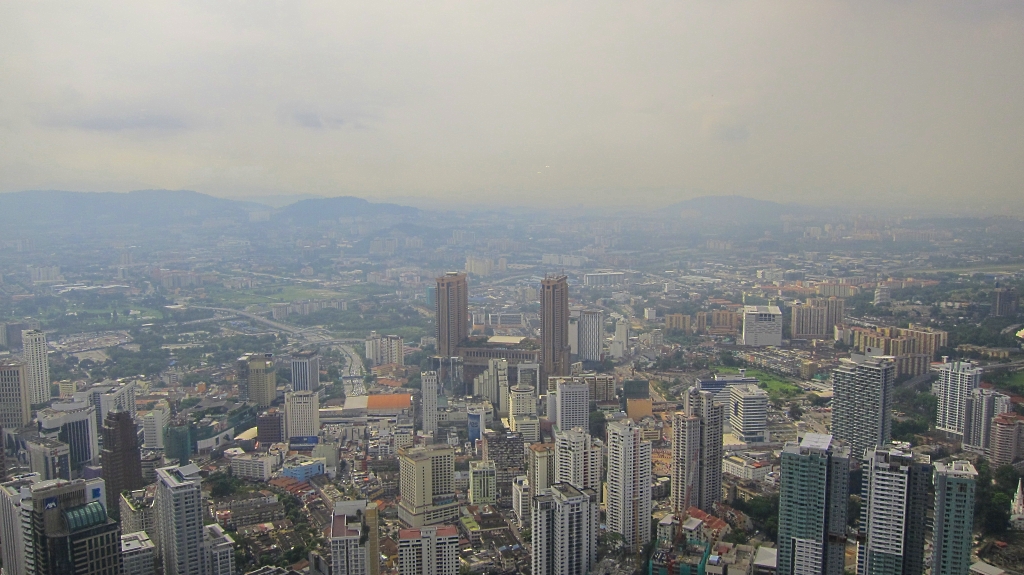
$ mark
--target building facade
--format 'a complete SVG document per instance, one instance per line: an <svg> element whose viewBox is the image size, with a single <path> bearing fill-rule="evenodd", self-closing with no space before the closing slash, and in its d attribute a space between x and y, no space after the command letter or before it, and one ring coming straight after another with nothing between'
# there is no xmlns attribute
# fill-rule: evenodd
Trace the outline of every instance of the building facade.
<svg viewBox="0 0 1024 575"><path fill-rule="evenodd" d="M199 469L194 463L183 466L174 466L157 469L157 487L155 497L155 505L160 533L161 556L163 560L163 572L167 575L193 575L205 573L205 560L203 522L203 507Z"/></svg>
<svg viewBox="0 0 1024 575"><path fill-rule="evenodd" d="M399 504L399 517L405 524L415 528L446 523L455 520L458 515L458 502L454 486L454 450L450 447L442 445L425 446L399 449L399 475L401 500Z"/></svg>
<svg viewBox="0 0 1024 575"><path fill-rule="evenodd" d="M978 474L971 462L960 460L948 464L936 463L934 467L933 483L935 495L933 509L932 550L931 575L954 575L968 572L970 568L974 517L976 480Z"/></svg>
<svg viewBox="0 0 1024 575"><path fill-rule="evenodd" d="M261 407L269 407L277 397L276 386L276 371L272 354L266 353L250 353L244 355L237 360L237 378L240 388L244 385L245 398Z"/></svg>
<svg viewBox="0 0 1024 575"><path fill-rule="evenodd" d="M628 552L641 552L651 539L651 524L652 444L642 439L642 429L629 420L607 424L608 459L607 494L607 521L609 531L620 534Z"/></svg>
<svg viewBox="0 0 1024 575"><path fill-rule="evenodd" d="M710 513L715 503L722 500L722 466L723 406L715 402L713 393L690 388L684 395L684 410L674 413L672 429L673 436L672 445L670 495L673 511L681 517L689 507L696 507Z"/></svg>
<svg viewBox="0 0 1024 575"><path fill-rule="evenodd" d="M103 447L101 459L102 475L107 487L107 512L115 519L119 519L120 509L119 500L121 492L139 489L145 485L142 474L141 453L138 443L137 428L130 413L125 411L111 411L105 418L102 431Z"/></svg>
<svg viewBox="0 0 1024 575"><path fill-rule="evenodd" d="M842 359L838 367L832 371L833 395L832 433L835 438L850 446L852 455L859 456L867 450L888 443L891 433L892 394L896 376L896 368L892 357L886 356L871 357L854 354L852 359Z"/></svg>
<svg viewBox="0 0 1024 575"><path fill-rule="evenodd" d="M990 389L975 388L967 398L965 404L965 420L962 446L963 450L985 455L990 455L993 424L994 419L997 415L1011 411L1012 405L1009 396L996 392Z"/></svg>
<svg viewBox="0 0 1024 575"><path fill-rule="evenodd" d="M400 530L398 538L398 575L457 575L459 571L459 538L457 529L450 525L444 525Z"/></svg>
<svg viewBox="0 0 1024 575"><path fill-rule="evenodd" d="M543 377L569 375L570 351L568 332L569 324L568 281L566 276L545 277L541 284L541 356Z"/></svg>
<svg viewBox="0 0 1024 575"><path fill-rule="evenodd" d="M31 420L30 402L26 366L23 362L4 359L0 361L0 427L7 429L18 429L28 425Z"/></svg>
<svg viewBox="0 0 1024 575"><path fill-rule="evenodd" d="M288 392L285 397L285 422L288 439L295 437L313 437L318 436L320 431L319 412L319 398L316 392L310 391Z"/></svg>
<svg viewBox="0 0 1024 575"><path fill-rule="evenodd" d="M967 362L955 361L951 362L944 356L943 362L937 371L938 379L936 386L938 393L938 404L936 414L936 429L962 441L967 417L966 412L967 402L973 391L979 387L983 370Z"/></svg>
<svg viewBox="0 0 1024 575"><path fill-rule="evenodd" d="M746 346L782 346L782 314L778 306L745 306L743 314L742 344Z"/></svg>
<svg viewBox="0 0 1024 575"><path fill-rule="evenodd" d="M442 357L453 357L457 355L456 348L468 337L469 329L468 300L468 284L466 274L457 272L449 272L436 279L435 312L435 335L437 342L437 354Z"/></svg>
<svg viewBox="0 0 1024 575"><path fill-rule="evenodd" d="M732 433L739 440L748 443L760 443L768 441L767 413L769 400L767 392L752 383L729 386L730 395L729 406L729 421Z"/></svg>
<svg viewBox="0 0 1024 575"><path fill-rule="evenodd" d="M35 329L22 331L23 359L26 367L25 372L30 404L34 405L43 404L50 400L50 380L46 336L41 330Z"/></svg>
<svg viewBox="0 0 1024 575"><path fill-rule="evenodd" d="M596 561L599 513L597 492L590 489L579 489L566 483L555 483L545 493L533 496L531 517L532 543L532 575L588 575Z"/></svg>
<svg viewBox="0 0 1024 575"><path fill-rule="evenodd" d="M559 430L555 432L555 472L553 483L563 483L571 485L577 489L590 489L599 493L602 474L603 447L601 441L594 438L583 428L578 427L566 430ZM539 487L535 494L540 494Z"/></svg>
<svg viewBox="0 0 1024 575"><path fill-rule="evenodd" d="M291 355L291 367L292 387L293 391L316 391L319 387L319 383L320 359L318 351L314 350L296 352Z"/></svg>

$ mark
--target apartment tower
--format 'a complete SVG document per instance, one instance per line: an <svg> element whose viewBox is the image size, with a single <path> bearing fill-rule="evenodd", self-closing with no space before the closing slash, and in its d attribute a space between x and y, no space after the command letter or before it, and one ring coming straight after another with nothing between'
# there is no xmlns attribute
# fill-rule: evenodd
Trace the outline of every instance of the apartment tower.
<svg viewBox="0 0 1024 575"><path fill-rule="evenodd" d="M50 380L46 336L41 330L32 329L22 331L23 359L26 366L26 374L30 405L37 405L47 403L50 398Z"/></svg>
<svg viewBox="0 0 1024 575"><path fill-rule="evenodd" d="M163 571L165 575L197 575L205 573L205 563L203 523L204 514L199 469L194 463L183 466L174 466L157 469L157 487L155 497L155 506L160 535L161 555L163 559Z"/></svg>
<svg viewBox="0 0 1024 575"><path fill-rule="evenodd" d="M610 423L607 427L608 460L607 495L607 521L609 531L621 535L627 552L641 552L651 539L652 469L652 443L642 439L642 430L628 418L622 421Z"/></svg>
<svg viewBox="0 0 1024 575"><path fill-rule="evenodd" d="M714 503L721 501L722 466L723 406L714 402L714 394L708 391L700 391L692 387L685 393L683 410L674 414L672 429L673 436L671 469L670 494L673 512L681 517L691 505L711 513Z"/></svg>
<svg viewBox="0 0 1024 575"><path fill-rule="evenodd" d="M935 463L933 481L935 494L933 511L932 564L931 575L954 575L968 573L970 569L977 472L971 462L961 460L949 464Z"/></svg>
<svg viewBox="0 0 1024 575"><path fill-rule="evenodd" d="M939 379L935 386L938 393L938 403L936 415L936 429L945 432L948 436L963 440L966 418L966 411L967 401L973 391L980 386L983 369L974 366L969 362L954 361L950 362L947 357L943 357L943 362L938 370Z"/></svg>
<svg viewBox="0 0 1024 575"><path fill-rule="evenodd" d="M849 446L853 455L860 457L865 451L887 443L891 436L892 393L896 376L896 369L893 357L887 356L872 357L854 354L852 359L842 359L839 366L832 371L833 390L832 433L835 438Z"/></svg>
<svg viewBox="0 0 1024 575"><path fill-rule="evenodd" d="M532 538L532 575L588 575L596 561L599 513L597 492L590 489L579 489L566 483L555 483L545 492L532 498L531 520Z"/></svg>

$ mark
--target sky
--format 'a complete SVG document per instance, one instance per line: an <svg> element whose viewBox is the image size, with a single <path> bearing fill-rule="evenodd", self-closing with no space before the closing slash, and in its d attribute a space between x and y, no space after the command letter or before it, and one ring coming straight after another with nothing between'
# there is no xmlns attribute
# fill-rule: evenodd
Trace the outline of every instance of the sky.
<svg viewBox="0 0 1024 575"><path fill-rule="evenodd" d="M694 1L644 2L246 1L108 2L0 2L0 192L40 189L107 191L186 189L233 198L349 195L421 205L504 205L654 209L695 196L735 194L779 201L834 205L891 205L1024 214L1024 1Z"/></svg>

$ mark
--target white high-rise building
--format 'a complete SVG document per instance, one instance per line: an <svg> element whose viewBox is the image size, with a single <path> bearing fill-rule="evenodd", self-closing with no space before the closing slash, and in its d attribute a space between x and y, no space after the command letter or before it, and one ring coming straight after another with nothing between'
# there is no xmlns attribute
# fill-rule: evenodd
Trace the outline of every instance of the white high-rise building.
<svg viewBox="0 0 1024 575"><path fill-rule="evenodd" d="M23 359L26 365L26 375L30 404L35 405L47 403L51 397L50 390L50 380L46 337L43 331L37 330L22 330Z"/></svg>
<svg viewBox="0 0 1024 575"><path fill-rule="evenodd" d="M318 436L320 431L319 412L319 399L316 392L310 391L288 392L285 397L285 423L287 431L287 438L298 437L307 437Z"/></svg>
<svg viewBox="0 0 1024 575"><path fill-rule="evenodd" d="M31 422L30 399L27 383L26 368L24 363L7 359L0 359L0 427L12 430L27 426Z"/></svg>
<svg viewBox="0 0 1024 575"><path fill-rule="evenodd" d="M994 391L990 389L975 388L966 400L965 413L965 422L962 446L963 450L985 455L990 455L992 435L992 423L995 416L1012 410L1012 403L1009 396Z"/></svg>
<svg viewBox="0 0 1024 575"><path fill-rule="evenodd" d="M871 357L855 354L849 359L841 359L839 366L832 371L832 379L834 395L832 405L832 435L838 440L849 446L854 456L859 456L867 450L888 443L891 435L892 394L896 376L896 367L892 356L879 356Z"/></svg>
<svg viewBox="0 0 1024 575"><path fill-rule="evenodd" d="M555 483L567 483L579 489L592 489L599 492L602 473L602 442L592 437L584 428L577 427L569 429L555 431Z"/></svg>
<svg viewBox="0 0 1024 575"><path fill-rule="evenodd" d="M967 362L956 361L950 362L947 357L943 357L943 364L936 370L939 378L936 384L938 395L938 404L936 414L936 429L961 439L963 438L966 419L966 407L967 401L973 391L979 387L983 370Z"/></svg>
<svg viewBox="0 0 1024 575"><path fill-rule="evenodd" d="M768 393L753 383L729 386L730 399L729 404L729 421L732 434L741 441L749 443L760 443L768 441L767 413L769 400Z"/></svg>
<svg viewBox="0 0 1024 575"><path fill-rule="evenodd" d="M169 420L169 410L164 406L157 406L142 417L144 437L144 447L151 449L163 449L164 445L163 438L163 431Z"/></svg>
<svg viewBox="0 0 1024 575"><path fill-rule="evenodd" d="M746 346L782 346L783 314L778 306L744 306L742 344Z"/></svg>
<svg viewBox="0 0 1024 575"><path fill-rule="evenodd" d="M537 415L537 405L535 392L532 386L520 384L512 387L509 391L509 418L511 430L521 434L525 443L531 444L540 440L540 421Z"/></svg>
<svg viewBox="0 0 1024 575"><path fill-rule="evenodd" d="M137 414L136 405L136 396L135 392L136 386L134 381L121 381L111 384L92 385L81 391L76 391L73 395L73 401L88 403L96 408L97 427L101 428L108 413L112 411L127 411L134 420Z"/></svg>
<svg viewBox="0 0 1024 575"><path fill-rule="evenodd" d="M0 538L4 575L32 575L34 571L32 504L32 486L42 480L38 473L17 475L6 482L0 484Z"/></svg>
<svg viewBox="0 0 1024 575"><path fill-rule="evenodd" d="M155 498L155 504L160 534L159 539L165 575L203 575L206 570L206 558L204 544L203 506L199 468L194 464L183 466L174 466L157 469L157 486Z"/></svg>
<svg viewBox="0 0 1024 575"><path fill-rule="evenodd" d="M604 318L602 310L581 310L577 324L578 344L578 356L581 361L594 362L601 362L602 343L604 338Z"/></svg>
<svg viewBox="0 0 1024 575"><path fill-rule="evenodd" d="M508 400L509 381L508 372L508 361L504 359L489 359L488 368L473 380L473 395L488 399L498 413L508 413L509 409Z"/></svg>
<svg viewBox="0 0 1024 575"><path fill-rule="evenodd" d="M528 525L530 518L530 507L531 493L529 481L526 476L517 476L513 479L512 488L512 506L513 512L516 517L519 527L524 527Z"/></svg>
<svg viewBox="0 0 1024 575"><path fill-rule="evenodd" d="M609 348L609 353L613 358L620 359L624 357L628 351L628 337L629 329L626 320L621 319L616 322L615 331L612 341Z"/></svg>
<svg viewBox="0 0 1024 575"><path fill-rule="evenodd" d="M292 387L293 391L316 391L319 386L319 355L317 351L313 350L293 353L291 357L291 367Z"/></svg>
<svg viewBox="0 0 1024 575"><path fill-rule="evenodd" d="M390 364L404 365L404 345L403 338L397 335L388 335L384 336L378 335L374 330L365 341L365 354L367 359L375 366Z"/></svg>
<svg viewBox="0 0 1024 575"><path fill-rule="evenodd" d="M398 543L399 555L399 575L457 575L459 571L459 538L457 529L450 525L430 527L421 527L417 529L404 529L399 531Z"/></svg>
<svg viewBox="0 0 1024 575"><path fill-rule="evenodd" d="M642 550L651 539L651 520L652 444L642 439L642 430L628 418L622 421L607 424L608 457L607 500L607 521L609 531L620 534L628 551L635 552Z"/></svg>
<svg viewBox="0 0 1024 575"><path fill-rule="evenodd" d="M673 429L670 494L673 512L682 517L691 505L711 513L713 505L722 500L723 406L715 402L713 393L690 388L684 395L684 410L673 415Z"/></svg>
<svg viewBox="0 0 1024 575"><path fill-rule="evenodd" d="M206 569L205 575L235 575L234 554L235 541L230 535L226 533L220 524L211 524L204 527L203 549Z"/></svg>
<svg viewBox="0 0 1024 575"><path fill-rule="evenodd" d="M556 416L555 422L559 429L568 430L575 428L589 429L590 400L589 385L583 381L566 380L558 382L556 390L557 397Z"/></svg>
<svg viewBox="0 0 1024 575"><path fill-rule="evenodd" d="M150 536L144 530L121 535L122 575L154 575L156 558L155 545Z"/></svg>
<svg viewBox="0 0 1024 575"><path fill-rule="evenodd" d="M421 388L422 408L423 430L424 432L436 435L437 431L438 415L437 401L438 393L438 376L436 371L425 371L421 373Z"/></svg>
<svg viewBox="0 0 1024 575"><path fill-rule="evenodd" d="M97 423L95 417L96 407L82 402L55 402L50 407L40 410L37 414L40 436L53 439L57 439L69 445L72 469L78 470L85 465L95 466L99 464L100 455Z"/></svg>
<svg viewBox="0 0 1024 575"><path fill-rule="evenodd" d="M379 564L379 546L376 504L372 503L368 505L366 500L337 501L334 507L330 530L330 547L332 563L332 572L336 575L371 575L378 572Z"/></svg>
<svg viewBox="0 0 1024 575"><path fill-rule="evenodd" d="M533 496L531 518L532 540L532 575L587 575L596 562L599 513L597 493L591 489L580 489L564 483L555 483L546 492Z"/></svg>

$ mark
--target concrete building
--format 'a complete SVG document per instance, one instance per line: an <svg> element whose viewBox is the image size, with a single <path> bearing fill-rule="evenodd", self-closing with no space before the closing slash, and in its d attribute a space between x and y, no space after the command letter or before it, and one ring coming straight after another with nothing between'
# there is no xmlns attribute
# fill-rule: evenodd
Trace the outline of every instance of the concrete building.
<svg viewBox="0 0 1024 575"><path fill-rule="evenodd" d="M365 342L365 354L367 359L371 362L372 366L377 366L391 364L404 365L404 345L403 338L397 335L379 335L373 330Z"/></svg>
<svg viewBox="0 0 1024 575"><path fill-rule="evenodd" d="M730 392L729 409L729 420L732 433L739 440L749 443L759 443L768 441L767 414L769 399L767 392L756 385L750 384L742 384L729 387Z"/></svg>
<svg viewBox="0 0 1024 575"><path fill-rule="evenodd" d="M696 507L710 513L714 504L722 499L722 466L723 406L715 402L713 393L690 388L683 396L684 410L674 413L672 429L671 492L670 496L673 512L682 517L689 507Z"/></svg>
<svg viewBox="0 0 1024 575"><path fill-rule="evenodd" d="M364 500L340 501L334 504L329 536L330 544L332 573L339 575L378 575L380 562L378 511L375 503Z"/></svg>
<svg viewBox="0 0 1024 575"><path fill-rule="evenodd" d="M602 441L593 438L584 428L578 427L565 430L559 430L555 432L555 468L554 483L565 483L573 486L578 489L590 489L600 493L601 485L603 454ZM534 494L540 494L540 486Z"/></svg>
<svg viewBox="0 0 1024 575"><path fill-rule="evenodd" d="M1019 298L1016 289L1012 288L997 288L993 290L993 295L991 311L991 315L995 317L1009 317L1013 316L1017 313Z"/></svg>
<svg viewBox="0 0 1024 575"><path fill-rule="evenodd" d="M237 380L241 389L244 385L244 398L254 403L260 407L269 407L276 398L276 371L272 354L266 353L249 353L244 355L237 360Z"/></svg>
<svg viewBox="0 0 1024 575"><path fill-rule="evenodd" d="M475 505L490 504L497 503L496 475L496 470L494 461L471 461L469 470L470 482L468 497L471 504Z"/></svg>
<svg viewBox="0 0 1024 575"><path fill-rule="evenodd" d="M568 294L568 281L566 275L551 277L546 277L541 284L541 356L543 377L569 375L570 353L568 334L569 317Z"/></svg>
<svg viewBox="0 0 1024 575"><path fill-rule="evenodd" d="M588 575L596 561L599 514L597 493L591 489L579 489L566 483L555 483L546 492L533 496L531 517L532 543L532 575Z"/></svg>
<svg viewBox="0 0 1024 575"><path fill-rule="evenodd" d="M301 482L308 482L314 477L326 474L326 458L320 458L300 457L286 463L282 466L281 475L284 477L289 477Z"/></svg>
<svg viewBox="0 0 1024 575"><path fill-rule="evenodd" d="M103 446L101 461L102 469L102 476L106 483L107 491L107 503L108 515L119 520L120 509L119 500L121 492L139 489L145 485L142 474L141 459L137 429L130 413L126 411L111 411L106 416L102 430Z"/></svg>
<svg viewBox="0 0 1024 575"><path fill-rule="evenodd" d="M827 298L807 298L805 305L794 305L791 309L791 337L795 339L833 339L835 326L844 323L845 307L843 299L832 297Z"/></svg>
<svg viewBox="0 0 1024 575"><path fill-rule="evenodd" d="M567 380L557 382L553 400L549 400L549 405L554 405L554 419L549 408L548 418L553 420L559 429L567 430L575 428L589 429L590 400L589 385L585 382L578 382ZM549 389L549 394L553 393Z"/></svg>
<svg viewBox="0 0 1024 575"><path fill-rule="evenodd" d="M1009 396L994 391L990 389L975 388L966 399L964 411L965 419L962 449L984 455L990 455L993 424L994 416L1011 411L1012 405Z"/></svg>
<svg viewBox="0 0 1024 575"><path fill-rule="evenodd" d="M528 473L527 478L533 495L538 495L546 491L556 480L556 446L552 443L535 443L530 445L527 450L527 463Z"/></svg>
<svg viewBox="0 0 1024 575"><path fill-rule="evenodd" d="M962 440L966 419L966 404L973 391L979 387L983 370L974 366L969 362L954 361L950 362L947 357L943 357L943 362L937 371L938 379L936 386L938 393L938 404L936 414L936 429L944 432L951 437Z"/></svg>
<svg viewBox="0 0 1024 575"><path fill-rule="evenodd" d="M50 400L50 380L46 336L40 329L22 331L23 360L25 364L25 373L30 405L44 404Z"/></svg>
<svg viewBox="0 0 1024 575"><path fill-rule="evenodd" d="M885 356L871 357L854 354L852 359L842 359L839 366L832 371L833 392L832 413L832 435L849 446L853 454L862 454L867 450L888 443L891 433L892 394L896 376L896 369L892 357Z"/></svg>
<svg viewBox="0 0 1024 575"><path fill-rule="evenodd" d="M473 380L473 395L487 399L495 408L498 413L508 413L509 409L508 401L509 383L509 364L507 359L489 359L487 368Z"/></svg>
<svg viewBox="0 0 1024 575"><path fill-rule="evenodd" d="M759 347L766 346L782 346L782 312L778 306L744 306L743 319L742 345Z"/></svg>
<svg viewBox="0 0 1024 575"><path fill-rule="evenodd" d="M73 394L73 401L87 403L96 408L97 428L102 428L105 419L109 413L113 411L128 412L133 422L137 415L135 391L136 386L134 381L121 380L112 384L104 384L94 385Z"/></svg>
<svg viewBox="0 0 1024 575"><path fill-rule="evenodd" d="M454 452L452 448L442 445L425 446L399 449L400 485L401 500L399 504L399 517L407 526L418 527L441 524L455 520L458 515L458 502L454 487Z"/></svg>
<svg viewBox="0 0 1024 575"><path fill-rule="evenodd" d="M905 573L921 573L925 567L924 550L928 513L933 503L930 491L932 475L932 467L927 456L916 456L911 452L887 445L868 449L865 454L862 483L862 504L858 543L858 575L897 575Z"/></svg>
<svg viewBox="0 0 1024 575"><path fill-rule="evenodd" d="M170 411L164 406L158 406L148 412L142 417L142 421L144 436L144 446L149 449L163 449L164 445L163 438L163 431L169 421Z"/></svg>
<svg viewBox="0 0 1024 575"><path fill-rule="evenodd" d="M577 326L577 355L581 361L590 362L600 362L602 358L602 345L604 338L604 316L602 310L580 310Z"/></svg>
<svg viewBox="0 0 1024 575"><path fill-rule="evenodd" d="M249 454L239 455L231 458L230 468L233 476L243 479L254 481L270 481L274 463L276 458L271 455Z"/></svg>
<svg viewBox="0 0 1024 575"><path fill-rule="evenodd" d="M398 567L399 575L457 575L459 571L459 537L456 527L448 525L399 530L398 549L399 554Z"/></svg>
<svg viewBox="0 0 1024 575"><path fill-rule="evenodd" d="M286 441L285 433L284 412L276 408L271 408L257 416L257 440L260 444L269 445L276 443Z"/></svg>
<svg viewBox="0 0 1024 575"><path fill-rule="evenodd" d="M497 500L500 505L507 507L511 505L512 490L512 480L525 472L525 450L522 436L514 432L483 431L482 436L482 455L484 460L494 462L496 470L496 480Z"/></svg>
<svg viewBox="0 0 1024 575"><path fill-rule="evenodd" d="M203 549L206 575L235 575L234 562L234 540L218 523L204 526L203 533Z"/></svg>
<svg viewBox="0 0 1024 575"><path fill-rule="evenodd" d="M992 421L992 432L990 454L990 464L994 468L1004 465L1015 463L1024 456L1024 417L1012 412L1007 412L995 416Z"/></svg>
<svg viewBox="0 0 1024 575"><path fill-rule="evenodd" d="M830 435L807 434L801 443L790 442L784 447L781 458L781 468L778 539L778 573L789 575L840 575L844 574L850 461L849 449L835 444Z"/></svg>
<svg viewBox="0 0 1024 575"><path fill-rule="evenodd" d="M144 530L121 535L121 555L123 575L154 575L156 571L156 558L155 545L148 534Z"/></svg>
<svg viewBox="0 0 1024 575"><path fill-rule="evenodd" d="M629 347L628 343L629 337L629 323L624 319L619 319L616 322L614 335L609 347L609 355L616 359L621 359L629 353Z"/></svg>
<svg viewBox="0 0 1024 575"><path fill-rule="evenodd" d="M468 336L469 330L468 297L468 286L466 274L457 272L448 272L444 275L437 278L435 305L435 335L437 342L437 352L440 357L453 357L457 355L456 349Z"/></svg>
<svg viewBox="0 0 1024 575"><path fill-rule="evenodd" d="M34 573L34 560L32 530L32 486L41 481L39 474L31 473L16 476L0 484L0 548L3 565L4 575L29 575Z"/></svg>
<svg viewBox="0 0 1024 575"><path fill-rule="evenodd" d="M285 394L285 423L288 439L295 437L312 437L319 436L320 429L319 412L319 398L316 392L310 391L298 391Z"/></svg>
<svg viewBox="0 0 1024 575"><path fill-rule="evenodd" d="M438 389L438 375L436 371L425 371L420 373L421 379L422 415L423 427L424 432L436 435L437 431L438 417L437 405Z"/></svg>
<svg viewBox="0 0 1024 575"><path fill-rule="evenodd" d="M6 359L0 359L0 428L9 429L18 429L29 425L31 420L30 401L26 365L22 362Z"/></svg>
<svg viewBox="0 0 1024 575"><path fill-rule="evenodd" d="M40 436L55 439L59 439L68 444L71 456L72 474L78 473L83 466L98 466L100 461L99 441L95 415L96 407L80 402L71 402L65 403L55 402L48 408L40 410L37 414Z"/></svg>
<svg viewBox="0 0 1024 575"><path fill-rule="evenodd" d="M205 570L205 563L203 523L203 507L199 469L194 463L183 466L174 466L157 469L156 513L160 527L160 554L163 560L163 572L167 575L188 575L203 574Z"/></svg>
<svg viewBox="0 0 1024 575"><path fill-rule="evenodd" d="M319 387L320 356L317 350L308 350L293 353L291 356L291 365L292 391L316 391Z"/></svg>
<svg viewBox="0 0 1024 575"><path fill-rule="evenodd" d="M607 498L606 504L608 531L622 535L624 546L630 552L640 552L651 541L651 520L652 444L642 439L642 430L630 420L609 423L607 427L608 457Z"/></svg>
<svg viewBox="0 0 1024 575"><path fill-rule="evenodd" d="M21 527L27 529L24 551L26 575L121 575L120 529L118 523L106 515L106 488L101 479L79 480L70 481L62 480L39 481L30 486L30 501L23 501L22 506L30 520ZM4 538L4 548L8 546L8 539Z"/></svg>
<svg viewBox="0 0 1024 575"><path fill-rule="evenodd" d="M528 385L515 385L509 391L509 418L511 430L521 435L525 443L531 444L540 440L540 424L537 414L537 404L536 395L533 387Z"/></svg>
<svg viewBox="0 0 1024 575"><path fill-rule="evenodd" d="M120 493L119 501L120 521L122 533L130 533L145 532L154 545L154 554L157 561L161 557L160 550L155 502L156 485L152 484L143 489L139 489L129 492Z"/></svg>
<svg viewBox="0 0 1024 575"><path fill-rule="evenodd" d="M976 480L978 473L970 461L955 461L949 464L935 463L933 481L934 491L931 575L954 575L967 573L970 567L974 517Z"/></svg>
<svg viewBox="0 0 1024 575"><path fill-rule="evenodd" d="M55 439L44 438L26 439L25 448L28 458L30 472L39 474L40 480L63 479L69 480L72 478L70 448L67 444Z"/></svg>

